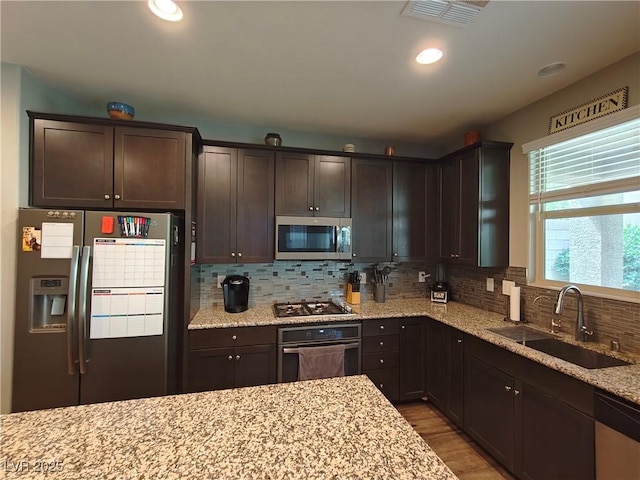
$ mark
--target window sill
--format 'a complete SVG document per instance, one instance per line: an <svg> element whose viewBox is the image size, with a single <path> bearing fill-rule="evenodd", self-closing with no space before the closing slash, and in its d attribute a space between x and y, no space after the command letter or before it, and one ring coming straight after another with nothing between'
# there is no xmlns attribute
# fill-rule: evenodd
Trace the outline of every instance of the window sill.
<svg viewBox="0 0 640 480"><path fill-rule="evenodd" d="M611 294L598 291L590 290L589 286L584 286L576 283L583 295L587 296L620 301L631 303L640 304L640 292L629 292L629 295L617 294ZM570 284L570 282L565 284L559 285L547 283L535 282L528 282L526 286L555 291L560 291L564 285Z"/></svg>

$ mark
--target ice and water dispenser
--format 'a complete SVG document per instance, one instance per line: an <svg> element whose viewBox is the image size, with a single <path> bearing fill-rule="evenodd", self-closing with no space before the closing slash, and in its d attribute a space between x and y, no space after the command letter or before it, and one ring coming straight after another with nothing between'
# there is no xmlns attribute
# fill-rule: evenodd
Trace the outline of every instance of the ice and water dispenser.
<svg viewBox="0 0 640 480"><path fill-rule="evenodd" d="M45 333L62 332L66 331L67 309L67 299L69 288L69 281L68 277L35 277L30 279L30 306L29 331L32 333Z"/></svg>

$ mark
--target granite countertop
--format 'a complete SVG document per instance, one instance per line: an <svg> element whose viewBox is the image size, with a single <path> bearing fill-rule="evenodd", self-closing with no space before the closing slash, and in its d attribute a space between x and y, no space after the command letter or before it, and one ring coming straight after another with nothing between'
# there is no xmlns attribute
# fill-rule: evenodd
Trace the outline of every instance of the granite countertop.
<svg viewBox="0 0 640 480"><path fill-rule="evenodd" d="M365 376L346 377L107 403L1 415L0 471L8 478L113 479L328 479L457 479L451 471ZM41 473L45 461L48 473Z"/></svg>
<svg viewBox="0 0 640 480"><path fill-rule="evenodd" d="M521 345L500 335L487 331L488 328L504 327L514 323L504 321L503 315L455 302L444 304L431 303L426 297L416 299L398 299L388 300L384 303L369 302L353 306L354 316L327 316L320 320L316 317L276 318L270 305L262 305L249 308L246 312L235 314L226 313L222 307L202 309L196 314L189 326L190 330L247 326L294 324L354 320L363 320L377 318L419 316L428 316L470 334L549 367L619 396L640 405L640 356L610 352L606 346L600 344L575 342L571 333L562 333L556 336L567 342L575 344L631 362L633 365L595 369L587 369ZM533 324L526 324L530 327L544 330Z"/></svg>

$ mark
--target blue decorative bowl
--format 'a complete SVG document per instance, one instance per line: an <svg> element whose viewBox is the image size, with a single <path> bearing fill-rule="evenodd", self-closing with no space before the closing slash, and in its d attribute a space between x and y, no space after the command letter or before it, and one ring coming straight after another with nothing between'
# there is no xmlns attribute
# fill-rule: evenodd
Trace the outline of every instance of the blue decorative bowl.
<svg viewBox="0 0 640 480"><path fill-rule="evenodd" d="M119 102L107 102L107 108L108 114L112 119L130 120L134 118L135 112L134 108L127 104Z"/></svg>

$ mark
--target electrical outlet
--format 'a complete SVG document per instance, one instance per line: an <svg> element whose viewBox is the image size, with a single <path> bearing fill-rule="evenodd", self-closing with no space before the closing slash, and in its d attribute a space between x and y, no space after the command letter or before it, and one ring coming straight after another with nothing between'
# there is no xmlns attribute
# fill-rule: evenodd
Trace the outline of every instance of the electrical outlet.
<svg viewBox="0 0 640 480"><path fill-rule="evenodd" d="M361 272L360 275L360 283L362 284L366 284L366 274L365 272Z"/></svg>
<svg viewBox="0 0 640 480"><path fill-rule="evenodd" d="M226 277L226 275L221 275L219 274L217 278L217 288L222 288L222 283Z"/></svg>
<svg viewBox="0 0 640 480"><path fill-rule="evenodd" d="M494 290L494 278L488 277L487 276L486 283L486 290L490 292L493 292Z"/></svg>
<svg viewBox="0 0 640 480"><path fill-rule="evenodd" d="M516 286L514 281L503 280L502 283L502 294L510 296L511 294L511 288Z"/></svg>
<svg viewBox="0 0 640 480"><path fill-rule="evenodd" d="M420 271L418 277L418 279L419 283L425 283L427 276L425 271Z"/></svg>

